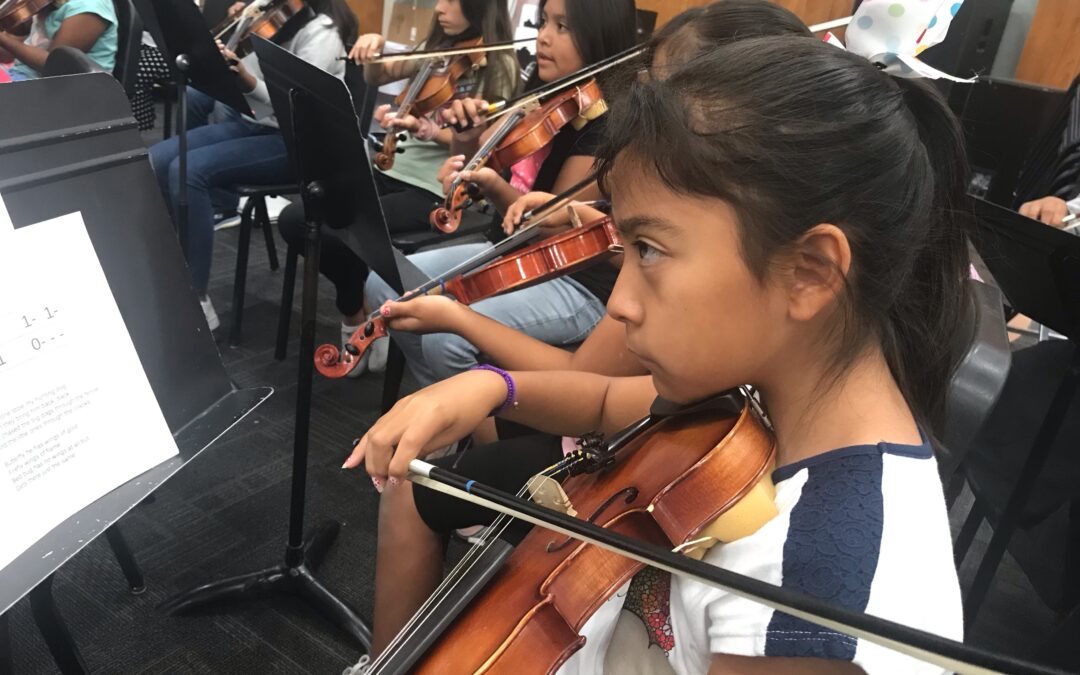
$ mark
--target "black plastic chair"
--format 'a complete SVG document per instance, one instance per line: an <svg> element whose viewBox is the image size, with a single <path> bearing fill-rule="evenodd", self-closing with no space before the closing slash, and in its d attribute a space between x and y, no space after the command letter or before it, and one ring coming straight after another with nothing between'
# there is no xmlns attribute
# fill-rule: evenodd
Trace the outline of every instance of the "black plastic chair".
<svg viewBox="0 0 1080 675"><path fill-rule="evenodd" d="M82 51L71 47L60 46L52 49L41 72L42 77L48 77L85 74L101 71L101 67Z"/></svg>
<svg viewBox="0 0 1080 675"><path fill-rule="evenodd" d="M141 20L130 0L114 0L118 23L118 46L113 74L129 97L133 95L137 78L138 67L143 29L143 25Z"/></svg>
<svg viewBox="0 0 1080 675"><path fill-rule="evenodd" d="M280 269L273 229L267 210L266 201L267 197L284 197L300 194L297 184L280 184L278 185L240 185L229 189L242 197L246 197L247 201L241 215L239 238L237 248L237 259L234 278L232 306L232 321L229 334L229 343L234 346L239 345L242 335L242 324L246 287L246 279L252 230L257 226L262 229L272 272Z"/></svg>

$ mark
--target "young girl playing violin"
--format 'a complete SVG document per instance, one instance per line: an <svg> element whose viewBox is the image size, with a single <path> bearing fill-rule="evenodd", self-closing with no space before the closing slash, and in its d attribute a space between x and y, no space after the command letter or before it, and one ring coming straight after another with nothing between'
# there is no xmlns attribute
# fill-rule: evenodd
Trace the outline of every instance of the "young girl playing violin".
<svg viewBox="0 0 1080 675"><path fill-rule="evenodd" d="M747 383L758 390L777 442L775 516L750 536L709 549L704 561L844 606L957 639L963 634L960 599L941 487L927 430L940 417L951 359L947 349L966 301L968 258L962 210L966 180L961 131L941 97L922 82L892 77L861 57L812 39L768 37L735 42L668 69L668 78L637 83L612 111L608 136L598 152L601 175L627 252L607 312L625 327L626 347L648 367L650 378L616 378L580 372L467 372L404 398L365 435L347 462L380 479L406 479L408 462L467 434L496 409L507 419L556 433L613 432L644 416L654 395L686 404ZM628 660L641 667L654 661L679 673L941 672L900 655L700 584L647 571L598 608L580 631L586 642L560 669L561 673L623 672Z"/></svg>
<svg viewBox="0 0 1080 675"><path fill-rule="evenodd" d="M539 5L539 32L537 39L538 81L553 82L599 60L624 52L636 43L636 18L634 0L542 0ZM474 311L550 344L564 345L582 342L599 321L616 272L612 266L600 265L582 272L474 304ZM460 177L475 184L500 211L505 211L518 196L530 190L559 193L588 177L605 118L601 116L577 128L567 124L545 149L514 166L517 188L488 167ZM422 384L429 384L461 371L476 363L478 352L475 346L456 334L415 335L399 332L393 336L405 353L412 372ZM448 247L415 254L409 258L425 273L434 277L491 245L472 244ZM377 276L370 279L366 291L369 307L378 307L399 295ZM451 122L461 119L464 103L456 101L446 118ZM385 341L376 341L372 350L386 347Z"/></svg>
<svg viewBox="0 0 1080 675"><path fill-rule="evenodd" d="M256 118L246 117L191 88L188 92L188 112L192 127L188 133L187 191L189 208L187 228L188 263L194 288L200 298L208 324L213 331L220 322L207 295L213 247L215 204L231 197L233 207L237 198L227 192L233 186L247 184L275 185L294 181L294 174L255 55L251 54L241 60L219 43L223 55L230 64ZM283 47L304 60L340 78L344 72L344 46L355 38L357 26L355 16L343 0L307 0L315 15ZM151 162L167 204L175 210L179 197L179 145L175 137L150 147Z"/></svg>
<svg viewBox="0 0 1080 675"><path fill-rule="evenodd" d="M441 578L447 537L453 530L491 523L493 512L405 481L390 484L376 483L381 493L376 570L373 653L377 655L435 588ZM391 329L421 333L450 332L466 338L493 363L508 370L555 371L576 370L615 377L648 374L640 360L626 350L624 326L610 316L604 316L582 345L573 352L547 344L486 317L443 295L385 304ZM794 14L766 0L721 0L705 7L688 10L670 20L650 43L645 56L655 77L671 64L683 62L691 56L730 41L760 35L810 36L809 31ZM437 464L488 485L515 493L531 477L562 459L566 442L559 436L499 427L499 442L471 447L457 454L433 460ZM525 194L507 212L504 225L516 227L524 210L534 208L552 197L544 193ZM575 207L581 220L587 223L604 215L581 205ZM517 528L507 534L512 540L521 537Z"/></svg>
<svg viewBox="0 0 1080 675"><path fill-rule="evenodd" d="M416 114L398 116L386 104L376 110L376 119L388 134L407 133L407 138L399 143L392 169L375 173L382 209L391 233L430 231L429 212L441 195L441 185L435 178L439 168L449 155L451 131L438 129L433 114L426 117ZM512 40L512 28L505 0L438 0L429 35L418 48L435 49L452 47L456 43L480 36L486 45ZM366 264L337 236L327 232L322 239L320 270L335 285L337 306L343 317L341 330L343 343L357 329L365 316L364 285L369 270ZM481 96L502 100L512 98L518 87L518 66L511 52L495 51L485 55L484 65L473 70L454 84L454 97ZM351 49L348 57L364 67L365 80L375 86L414 77L422 61L395 62L385 65L373 62L383 51L386 39L377 33L360 36ZM296 203L285 209L279 217L279 230L286 241L302 248L305 222L302 204Z"/></svg>
<svg viewBox="0 0 1080 675"><path fill-rule="evenodd" d="M51 51L60 46L72 47L84 52L105 72L111 73L114 69L118 43L117 16L112 0L70 0L58 6L51 6L35 16L26 35L18 36L0 29L0 62L16 61L7 71L13 81L38 78Z"/></svg>

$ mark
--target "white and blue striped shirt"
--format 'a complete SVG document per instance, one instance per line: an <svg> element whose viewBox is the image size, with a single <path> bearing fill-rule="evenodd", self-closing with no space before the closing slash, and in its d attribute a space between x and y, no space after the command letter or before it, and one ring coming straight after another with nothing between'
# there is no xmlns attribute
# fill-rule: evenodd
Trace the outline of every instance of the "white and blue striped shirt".
<svg viewBox="0 0 1080 675"><path fill-rule="evenodd" d="M838 606L867 613L958 640L963 638L962 608L943 493L931 447L882 443L838 449L774 471L779 514L750 536L711 548L705 562L789 589L816 596ZM714 588L649 571L639 575L597 611L582 629L587 643L560 670L561 675L605 673L707 673L713 653L753 656L818 657L852 661L869 673L942 673L941 669L884 648L841 634Z"/></svg>

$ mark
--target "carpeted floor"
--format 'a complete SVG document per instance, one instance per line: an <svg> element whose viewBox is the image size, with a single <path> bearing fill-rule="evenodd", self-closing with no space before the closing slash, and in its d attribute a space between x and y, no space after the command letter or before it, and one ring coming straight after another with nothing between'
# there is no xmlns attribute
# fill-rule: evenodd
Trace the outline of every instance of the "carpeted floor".
<svg viewBox="0 0 1080 675"><path fill-rule="evenodd" d="M219 344L224 363L239 386L271 385L277 393L229 435L160 489L155 502L138 508L120 523L149 584L145 594L132 597L104 539L93 542L55 576L55 598L93 673L338 673L361 654L353 643L300 603L287 598L219 608L201 615L174 618L155 609L168 596L197 584L275 564L282 560L286 531L295 392L298 315L294 317L289 359L279 363L272 358L282 273L270 271L261 237L253 238L243 342L238 348ZM346 474L339 469L351 439L361 434L376 417L382 376L368 375L355 380L315 381L307 522L336 517L344 527L318 576L364 615L370 617L377 500L370 482L362 475ZM1018 655L1042 657L1045 642L1053 637L1056 617L1041 604L1028 582L1012 560L1006 558L975 631L974 642ZM23 601L10 614L15 673L55 673L56 669ZM226 335L238 230L218 232L211 295L223 320L221 335ZM319 341L336 341L338 331L328 284L322 284ZM966 494L954 512L954 528L960 523L970 499ZM972 552L978 554L989 536L985 525ZM973 573L973 554L961 572L966 584Z"/></svg>

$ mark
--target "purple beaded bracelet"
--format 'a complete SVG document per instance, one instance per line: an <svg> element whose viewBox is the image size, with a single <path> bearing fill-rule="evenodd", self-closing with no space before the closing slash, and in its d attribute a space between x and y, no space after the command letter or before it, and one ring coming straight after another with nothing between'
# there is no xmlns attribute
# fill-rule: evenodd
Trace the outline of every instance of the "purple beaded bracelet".
<svg viewBox="0 0 1080 675"><path fill-rule="evenodd" d="M517 407L516 393L516 387L512 376L506 371L495 366L487 364L480 364L472 367L471 370L486 370L498 374L505 380L507 387L507 396L504 402L498 407L491 412L490 416L495 416L505 412L508 408Z"/></svg>

